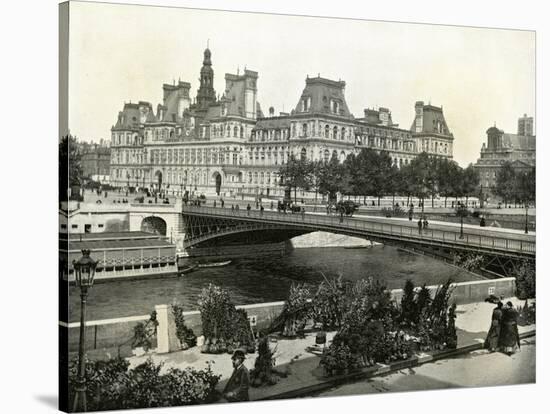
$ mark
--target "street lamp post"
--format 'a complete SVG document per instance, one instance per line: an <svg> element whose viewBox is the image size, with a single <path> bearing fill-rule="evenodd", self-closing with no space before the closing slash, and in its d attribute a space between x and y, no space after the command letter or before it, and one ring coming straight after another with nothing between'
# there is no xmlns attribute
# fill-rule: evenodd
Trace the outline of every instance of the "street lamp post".
<svg viewBox="0 0 550 414"><path fill-rule="evenodd" d="M80 411L87 412L86 395L86 381L85 374L86 368L84 359L85 357L85 333L86 305L88 290L93 284L97 262L90 257L90 250L83 249L81 258L77 261L73 261L73 266L75 274L76 284L80 288L81 306L80 331L78 370L78 376L75 389L76 391L73 404L73 412Z"/></svg>
<svg viewBox="0 0 550 414"><path fill-rule="evenodd" d="M460 234L459 238L462 239L464 238L463 229L463 221L465 210L466 210L464 204L461 202L459 202L458 210L460 217L461 221Z"/></svg>

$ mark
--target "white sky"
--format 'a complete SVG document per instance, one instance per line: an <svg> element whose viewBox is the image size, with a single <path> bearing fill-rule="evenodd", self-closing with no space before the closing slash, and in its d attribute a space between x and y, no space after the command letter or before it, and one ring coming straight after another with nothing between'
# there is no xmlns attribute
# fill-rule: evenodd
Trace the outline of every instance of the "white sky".
<svg viewBox="0 0 550 414"><path fill-rule="evenodd" d="M110 139L110 130L125 102L150 101L154 108L162 101L162 84L180 80L191 82L191 95L195 97L206 41L210 39L216 91L221 95L225 88L224 75L246 67L259 72L258 99L265 114L271 105L277 112L294 108L305 84L306 75L345 80L347 105L356 117L362 116L364 108L384 106L392 111L393 121L408 130L413 120L415 100L443 107L448 125L455 138L454 159L464 166L477 160L481 145L486 139L485 131L494 124L507 132L516 133L517 119L525 113L534 116L535 110L535 32L336 19L183 9L163 7L71 2L70 26L69 123L71 133L84 140Z"/></svg>

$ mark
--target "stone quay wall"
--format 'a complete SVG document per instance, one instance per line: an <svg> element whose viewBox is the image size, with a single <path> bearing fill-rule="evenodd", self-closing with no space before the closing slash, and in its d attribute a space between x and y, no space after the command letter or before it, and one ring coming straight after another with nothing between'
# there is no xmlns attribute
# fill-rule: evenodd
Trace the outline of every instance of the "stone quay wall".
<svg viewBox="0 0 550 414"><path fill-rule="evenodd" d="M130 317L93 321L86 322L86 350L103 350L110 353L114 357L118 351L122 356L131 355L131 342L135 325L149 320L149 314ZM498 296L511 297L515 296L515 277L498 279L466 282L453 284L451 301L460 304L482 302L491 294ZM153 344L159 353L177 350L177 342L175 338L175 326L172 313L169 305L159 305L155 307L159 324L157 328L157 343ZM284 301L236 306L246 310L251 324L256 330L267 328L280 313L284 306ZM69 351L74 353L78 350L80 322L65 323L60 321L60 329L68 329ZM197 336L202 335L200 312L197 310L184 312L185 324L194 331ZM400 302L403 293L402 289L395 289L390 292L395 301ZM439 286L429 286L432 296Z"/></svg>

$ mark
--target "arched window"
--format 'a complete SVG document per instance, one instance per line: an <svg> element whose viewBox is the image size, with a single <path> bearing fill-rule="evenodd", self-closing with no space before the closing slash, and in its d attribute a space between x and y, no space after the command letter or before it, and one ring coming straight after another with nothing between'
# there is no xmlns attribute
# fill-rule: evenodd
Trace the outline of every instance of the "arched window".
<svg viewBox="0 0 550 414"><path fill-rule="evenodd" d="M304 137L306 137L308 132L308 127L307 123L304 123L302 126L302 132Z"/></svg>
<svg viewBox="0 0 550 414"><path fill-rule="evenodd" d="M307 158L307 152L305 148L302 148L300 155L300 159L303 161L305 161Z"/></svg>
<svg viewBox="0 0 550 414"><path fill-rule="evenodd" d="M342 127L341 131L341 135L340 139L343 140L345 139L346 128L344 127Z"/></svg>
<svg viewBox="0 0 550 414"><path fill-rule="evenodd" d="M334 126L333 131L333 139L337 139L338 133L338 127L336 126Z"/></svg>
<svg viewBox="0 0 550 414"><path fill-rule="evenodd" d="M237 126L234 127L234 132L233 136L236 137L238 137L238 131L239 131Z"/></svg>
<svg viewBox="0 0 550 414"><path fill-rule="evenodd" d="M244 129L242 125L240 128L240 137L243 138L244 136Z"/></svg>
<svg viewBox="0 0 550 414"><path fill-rule="evenodd" d="M329 138L330 134L330 128L328 124L326 125L325 126L325 138Z"/></svg>

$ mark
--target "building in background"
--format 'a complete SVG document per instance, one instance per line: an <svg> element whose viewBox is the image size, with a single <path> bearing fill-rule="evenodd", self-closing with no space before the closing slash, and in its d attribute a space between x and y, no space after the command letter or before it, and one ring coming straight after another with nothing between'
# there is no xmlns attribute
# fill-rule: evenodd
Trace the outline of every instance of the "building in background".
<svg viewBox="0 0 550 414"><path fill-rule="evenodd" d="M83 142L79 143L80 160L83 176L105 184L109 182L111 151L107 142L101 139L99 144Z"/></svg>
<svg viewBox="0 0 550 414"><path fill-rule="evenodd" d="M494 189L496 185L496 180L499 170L506 161L510 162L516 171L528 171L536 165L536 137L534 134L534 125L533 118L525 115L518 120L518 127L517 134L506 133L494 126L487 130L487 143L483 143L480 153L480 157L474 166L479 173L481 186L484 193L489 194L494 194Z"/></svg>
<svg viewBox="0 0 550 414"><path fill-rule="evenodd" d="M117 186L162 189L169 194L181 195L186 190L210 194L280 195L283 190L279 185L278 170L291 156L309 160L328 160L335 155L341 162L350 154L359 152L363 148L372 148L378 151L387 151L396 166L406 165L422 151L445 158L452 158L452 136L446 123L441 108L417 102L415 120L410 130L400 128L393 122L389 108L365 109L363 117L357 118L350 112L345 99L345 81L307 76L304 88L294 109L289 113L280 112L277 116L272 106L265 117L257 98L258 72L245 69L242 74L225 74L225 90L220 97L213 88L214 73L210 49L205 49L200 76L200 85L195 99L191 99L189 83L181 81L163 85L163 103L158 105L155 112L149 102L126 103L111 131L111 184Z"/></svg>
<svg viewBox="0 0 550 414"><path fill-rule="evenodd" d="M430 104L426 105L421 101L415 102L415 118L410 129L414 136L415 140L419 146L418 148L419 152L426 152L431 155L442 156L448 158L452 158L454 136L450 131L443 114L443 108L434 106Z"/></svg>

